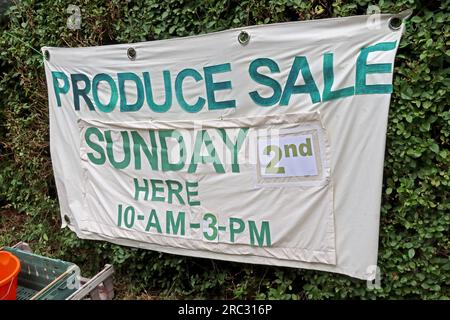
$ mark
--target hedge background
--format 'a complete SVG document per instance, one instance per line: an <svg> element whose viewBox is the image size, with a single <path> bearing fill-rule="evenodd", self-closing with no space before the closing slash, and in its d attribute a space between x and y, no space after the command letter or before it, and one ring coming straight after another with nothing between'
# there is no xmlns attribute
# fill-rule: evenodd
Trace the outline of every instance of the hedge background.
<svg viewBox="0 0 450 320"><path fill-rule="evenodd" d="M409 0L372 2L364 0L343 1L245 0L190 1L186 0L94 1L25 0L13 2L6 13L0 19L0 245L10 245L20 240L28 241L38 253L47 254L77 263L88 274L98 270L106 263L113 263L117 269L116 278L120 298L245 298L249 299L386 298L412 298L435 299L449 298L450 271L449 252L450 116L449 105L449 48L450 22L449 1ZM249 25L365 14L370 4L378 5L382 12L397 12L409 8L414 9L414 14L408 21L395 64L394 85L388 128L380 231L379 264L381 271L381 289L368 290L366 282L339 275L313 271L242 264L177 256L117 246L110 243L78 240L68 229L61 230L55 189L49 156L47 91L40 46L87 46L161 39L205 33ZM66 11L69 3L81 7L82 22L80 30L72 31L65 26L70 13ZM7 6L7 0L0 0L0 12Z"/></svg>

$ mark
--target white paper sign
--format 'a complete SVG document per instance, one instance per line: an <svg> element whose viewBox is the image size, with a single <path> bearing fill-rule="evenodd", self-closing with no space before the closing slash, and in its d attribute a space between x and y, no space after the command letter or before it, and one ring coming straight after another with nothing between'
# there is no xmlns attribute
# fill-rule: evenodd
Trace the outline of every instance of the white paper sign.
<svg viewBox="0 0 450 320"><path fill-rule="evenodd" d="M318 176L317 160L314 149L315 146L313 137L310 133L306 135L296 135L276 136L271 139L258 139L258 151L260 162L260 175L263 177L297 177Z"/></svg>

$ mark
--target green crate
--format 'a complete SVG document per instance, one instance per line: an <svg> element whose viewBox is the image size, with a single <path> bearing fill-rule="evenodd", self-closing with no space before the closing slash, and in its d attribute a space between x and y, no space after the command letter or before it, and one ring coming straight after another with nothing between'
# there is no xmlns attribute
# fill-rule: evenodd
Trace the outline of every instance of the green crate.
<svg viewBox="0 0 450 320"><path fill-rule="evenodd" d="M64 300L77 290L80 286L79 281L80 270L75 264L30 253L16 248L4 247L1 249L11 253L19 259L21 264L21 270L18 277L17 300Z"/></svg>

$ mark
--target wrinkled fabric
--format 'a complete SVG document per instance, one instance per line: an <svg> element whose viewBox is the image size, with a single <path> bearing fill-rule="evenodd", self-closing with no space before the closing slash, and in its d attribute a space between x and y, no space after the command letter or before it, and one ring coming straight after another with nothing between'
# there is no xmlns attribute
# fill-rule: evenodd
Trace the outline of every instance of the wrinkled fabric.
<svg viewBox="0 0 450 320"><path fill-rule="evenodd" d="M403 28L396 31L388 27L389 15L381 15L377 25L368 27L368 16L361 16L246 27L198 36L158 41L84 48L42 48L51 54L45 65L49 99L51 155L63 223L83 239L101 240L123 245L182 255L250 263L320 270L339 273L362 279L373 279L372 267L377 264L380 207L385 141L390 93L361 93L324 101L324 54L333 53L333 90L356 86L356 64L362 49L382 43L395 43L395 49L369 52L366 64L393 64ZM60 79L59 105L55 93L54 70L69 75L84 74L92 82L95 75L106 73L117 83L119 73L131 72L141 76L143 72L149 72L154 100L161 104L164 99L163 70L169 70L173 96L170 108L163 112L155 112L145 102L140 110L129 112L120 110L122 95L118 91L117 106L110 112L90 108L83 97L79 97L79 111L75 107L72 81L66 94ZM257 71L276 80L284 91L295 57L306 57L312 77L321 96L317 103L309 93L292 93L286 105L280 105L283 98L271 106L259 106L249 93L256 92L265 99L275 93L271 87L255 81L249 74L249 65L258 58L270 58L278 64L279 73L262 66ZM191 141L185 151L186 165L177 171L162 171L161 134L166 129L182 133L183 141ZM213 163L200 163L189 172L189 164L199 130L204 130L211 140L225 172L221 173ZM196 70L201 77L194 81L192 75L184 78L182 93L186 102L192 105L201 97L206 101L201 110L186 112L175 95L177 74L188 68ZM271 173L266 168L274 154L264 148L271 143L267 131L273 130L283 153L284 173ZM230 88L217 89L211 98L205 88L206 67L230 63L230 69L212 74L213 83L230 81ZM118 161L124 158L124 136L129 138L130 162L125 168L119 169L107 162L98 165L108 153L106 142L109 134L112 140L112 153ZM233 142L244 127L245 137L237 156L239 173L233 164L231 151L221 139L222 128ZM365 76L367 84L392 84L392 72L380 71ZM150 165L136 141L140 137L158 156L158 171ZM111 90L104 82L97 86L97 97L105 106L111 99ZM197 182L195 200L201 204L189 205L185 191L185 182ZM181 200L173 193L170 204L166 180L177 181L182 185ZM138 100L135 86L128 81L123 88L129 105ZM162 202L152 200L151 182L160 181ZM211 108L213 98L216 102L234 100L235 107ZM241 45L236 38L243 29L250 35L249 44ZM141 187L148 181L150 195L136 191L135 178ZM136 49L136 60L130 60L127 56L128 47ZM299 73L296 86L305 85L305 74ZM199 156L208 154L208 146L203 145ZM150 131L154 133L157 145L152 146ZM93 102L94 98L92 89L86 96ZM135 160L136 152L141 152L141 162ZM297 149L282 149L292 143ZM175 145L173 163L179 151ZM171 144L176 144L176 139L169 138Z"/></svg>

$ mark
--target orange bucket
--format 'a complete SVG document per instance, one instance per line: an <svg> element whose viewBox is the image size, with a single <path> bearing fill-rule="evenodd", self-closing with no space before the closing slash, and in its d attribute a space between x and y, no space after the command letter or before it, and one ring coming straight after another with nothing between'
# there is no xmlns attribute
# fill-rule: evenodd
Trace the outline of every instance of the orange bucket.
<svg viewBox="0 0 450 320"><path fill-rule="evenodd" d="M17 287L18 275L20 271L20 263L19 259L12 254L8 252L4 251L0 251L0 300L16 300L16 293Z"/></svg>

